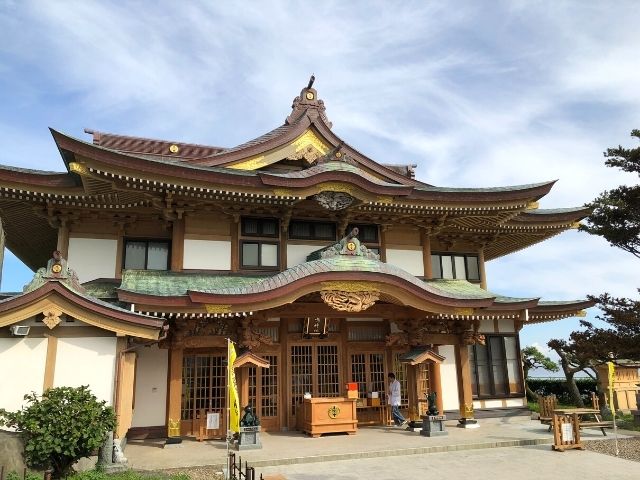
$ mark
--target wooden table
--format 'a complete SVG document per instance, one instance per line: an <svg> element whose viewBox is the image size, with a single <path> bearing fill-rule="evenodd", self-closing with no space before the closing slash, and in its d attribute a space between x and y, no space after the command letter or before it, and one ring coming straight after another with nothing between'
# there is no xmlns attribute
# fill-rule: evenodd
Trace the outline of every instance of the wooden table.
<svg viewBox="0 0 640 480"><path fill-rule="evenodd" d="M598 409L588 408L564 408L562 409L554 409L554 414L561 415L570 415L574 414L578 415L580 422L580 427L593 428L600 428L604 436L606 436L605 428L609 428L613 426L613 421L603 421L600 411ZM586 415L593 415L594 420L582 421L582 417Z"/></svg>

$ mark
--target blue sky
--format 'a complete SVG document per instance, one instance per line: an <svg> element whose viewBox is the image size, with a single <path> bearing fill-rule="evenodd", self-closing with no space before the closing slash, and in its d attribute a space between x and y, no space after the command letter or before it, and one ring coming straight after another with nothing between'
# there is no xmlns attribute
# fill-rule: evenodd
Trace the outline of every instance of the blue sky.
<svg viewBox="0 0 640 480"><path fill-rule="evenodd" d="M48 126L89 141L82 128L222 146L234 146L282 124L292 102L312 72L336 134L381 163L418 163L417 178L441 186L504 186L560 179L550 194L541 201L541 208L580 206L605 190L638 178L604 167L602 151L617 144L634 146L628 133L640 127L639 50L640 9L635 1L477 2L225 2L171 2L2 1L0 9L0 164L59 171L64 167L48 131ZM611 247L603 240L573 231L487 265L489 289L503 294L570 300L605 291L621 296L636 296L638 260ZM524 328L521 343L545 345L550 337L564 337L579 324L575 319ZM8 252L3 271L2 291L19 290L32 275Z"/></svg>

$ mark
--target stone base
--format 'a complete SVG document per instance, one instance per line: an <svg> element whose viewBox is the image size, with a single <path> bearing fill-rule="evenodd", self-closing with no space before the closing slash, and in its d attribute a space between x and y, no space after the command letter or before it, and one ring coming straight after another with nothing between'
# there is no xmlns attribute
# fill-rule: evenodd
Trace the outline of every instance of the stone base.
<svg viewBox="0 0 640 480"><path fill-rule="evenodd" d="M126 471L129 469L127 463L114 463L110 464L107 464L100 467L102 471L103 471L108 474L118 473Z"/></svg>
<svg viewBox="0 0 640 480"><path fill-rule="evenodd" d="M459 422L457 426L457 427L466 429L479 428L480 426L475 419L463 418L462 418L457 421Z"/></svg>
<svg viewBox="0 0 640 480"><path fill-rule="evenodd" d="M419 435L428 437L439 436L444 436L448 435L444 422L446 419L445 415L426 415L421 417L422 419L422 428Z"/></svg>
<svg viewBox="0 0 640 480"><path fill-rule="evenodd" d="M260 436L260 426L256 427L240 427L239 437L238 441L235 446L236 450L243 450L260 449L262 448Z"/></svg>

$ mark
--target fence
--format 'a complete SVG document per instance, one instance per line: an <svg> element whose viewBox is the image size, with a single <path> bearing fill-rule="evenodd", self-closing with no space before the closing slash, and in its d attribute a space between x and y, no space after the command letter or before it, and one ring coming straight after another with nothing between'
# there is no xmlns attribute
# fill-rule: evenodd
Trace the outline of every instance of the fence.
<svg viewBox="0 0 640 480"><path fill-rule="evenodd" d="M238 456L238 461L236 461L236 454L230 451L228 459L228 466L229 478L233 480L255 480L255 471L254 467L250 467L245 460L245 467L243 472L242 465L242 458ZM262 479L262 474L260 478Z"/></svg>

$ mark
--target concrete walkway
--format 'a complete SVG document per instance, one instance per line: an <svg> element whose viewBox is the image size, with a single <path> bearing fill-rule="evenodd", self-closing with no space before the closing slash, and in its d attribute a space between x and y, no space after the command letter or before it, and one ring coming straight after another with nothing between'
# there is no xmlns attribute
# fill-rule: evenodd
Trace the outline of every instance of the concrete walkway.
<svg viewBox="0 0 640 480"><path fill-rule="evenodd" d="M359 429L356 435L331 434L316 438L311 438L299 432L262 433L263 449L238 452L244 461L255 467L312 463L398 456L506 447L552 444L552 435L545 426L526 417L508 417L496 419L481 419L479 429L461 429L456 427L457 421L447 422L448 436L430 438L421 436L417 433L391 427L364 427ZM196 466L221 466L225 464L226 446L222 441L198 442L194 440L186 440L178 447L162 448L164 441L130 441L126 447L125 454L132 469L151 470ZM605 438L598 429L584 429L581 434L584 440L611 438L612 432ZM401 460L389 458L387 462L394 463ZM575 452L565 452L566 456Z"/></svg>

